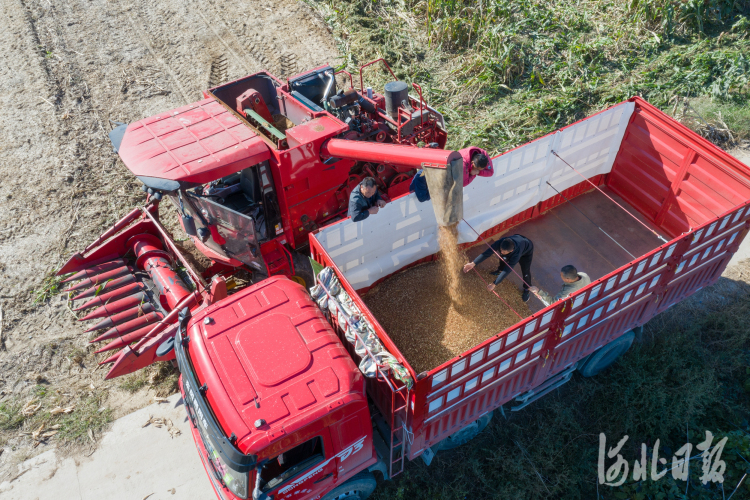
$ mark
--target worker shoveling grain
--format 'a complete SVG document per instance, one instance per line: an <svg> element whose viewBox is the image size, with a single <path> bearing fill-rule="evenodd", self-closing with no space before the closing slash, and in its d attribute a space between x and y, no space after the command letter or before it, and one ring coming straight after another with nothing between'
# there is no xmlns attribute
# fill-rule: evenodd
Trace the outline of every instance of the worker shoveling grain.
<svg viewBox="0 0 750 500"><path fill-rule="evenodd" d="M475 273L458 275L458 289L462 299L456 302L451 298L440 262L433 262L413 267L391 277L372 289L363 297L366 304L413 368L419 373L434 368L508 328L520 320L518 316L496 296L486 290L486 284ZM524 318L532 313L522 301L515 285L506 279L494 290ZM490 281L490 276L485 276L486 281Z"/></svg>

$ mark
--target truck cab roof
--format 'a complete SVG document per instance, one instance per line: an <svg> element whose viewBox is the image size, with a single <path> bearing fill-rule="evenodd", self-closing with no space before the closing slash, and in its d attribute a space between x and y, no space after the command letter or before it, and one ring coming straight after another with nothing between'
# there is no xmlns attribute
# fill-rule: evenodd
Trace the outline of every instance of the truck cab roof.
<svg viewBox="0 0 750 500"><path fill-rule="evenodd" d="M272 277L237 293L198 312L188 324L189 354L199 383L207 387L203 392L217 421L227 435L236 434L238 449L246 454L272 455L297 440L282 440L336 409L354 401L365 401L363 377L328 322L302 286L284 277ZM279 440L279 446L268 447Z"/></svg>

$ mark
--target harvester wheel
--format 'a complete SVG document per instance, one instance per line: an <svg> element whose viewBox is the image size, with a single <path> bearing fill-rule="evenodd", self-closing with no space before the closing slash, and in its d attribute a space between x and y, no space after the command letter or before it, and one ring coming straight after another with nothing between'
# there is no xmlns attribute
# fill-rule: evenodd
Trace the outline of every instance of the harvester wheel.
<svg viewBox="0 0 750 500"><path fill-rule="evenodd" d="M366 500L373 492L377 485L375 477L368 471L362 471L351 478L343 484L339 486L324 496L322 500Z"/></svg>
<svg viewBox="0 0 750 500"><path fill-rule="evenodd" d="M435 452L441 450L447 450L455 448L464 444L471 440L484 430L491 420L493 415L492 410L482 416L477 420L466 426L438 443L431 448Z"/></svg>
<svg viewBox="0 0 750 500"><path fill-rule="evenodd" d="M602 347L584 360L578 370L583 377L590 377L594 376L611 365L631 347L635 337L635 332L631 330Z"/></svg>

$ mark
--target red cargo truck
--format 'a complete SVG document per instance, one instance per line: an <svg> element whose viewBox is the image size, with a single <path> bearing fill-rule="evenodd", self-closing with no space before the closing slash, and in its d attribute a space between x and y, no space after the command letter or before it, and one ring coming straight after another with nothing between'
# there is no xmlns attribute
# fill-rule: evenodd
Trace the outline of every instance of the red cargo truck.
<svg viewBox="0 0 750 500"><path fill-rule="evenodd" d="M520 409L569 380L575 369L589 376L604 368L631 345L635 329L680 300L717 280L750 227L750 169L641 99L634 98L493 159L495 177L464 188L464 223L459 224L460 241L468 248L508 231L525 234L535 242L534 279L549 291L558 287L558 271L575 254L593 282L569 297L545 307L452 360L417 374L359 295L396 272L437 257L436 228L429 204L418 204L411 194L396 199L375 217L357 224L348 219L310 233L311 258L334 274L340 290L330 290L330 280L314 293L328 305L323 310L300 285L280 276L265 280L181 319L175 344L183 394L199 452L219 498L366 498L376 486L373 471L380 471L387 480L402 471L406 460L422 456L429 462L436 451L464 443L483 429L497 408ZM365 339L352 325L365 321L378 339ZM617 241L617 245L583 217L582 212ZM483 236L472 234L469 224Z"/></svg>

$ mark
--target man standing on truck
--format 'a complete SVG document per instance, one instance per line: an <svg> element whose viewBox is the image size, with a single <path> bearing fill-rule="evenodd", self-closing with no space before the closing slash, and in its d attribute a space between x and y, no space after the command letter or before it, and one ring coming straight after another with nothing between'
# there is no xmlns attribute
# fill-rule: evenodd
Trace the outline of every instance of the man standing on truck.
<svg viewBox="0 0 750 500"><path fill-rule="evenodd" d="M528 288L531 292L536 294L549 305L557 301L565 298L591 283L591 279L586 273L580 272L572 265L567 265L561 268L561 278L564 283L560 291L553 297L544 291L535 286Z"/></svg>
<svg viewBox="0 0 750 500"><path fill-rule="evenodd" d="M501 256L498 269L490 274L497 275L494 283L488 284L487 289L492 292L510 273L513 266L520 264L522 273L523 285L524 290L522 296L524 302L528 301L530 297L531 276L530 271L534 246L531 240L521 235L514 235L501 238L491 245L492 246L475 258L473 262L467 263L463 268L464 273L468 272L495 253L499 252Z"/></svg>
<svg viewBox="0 0 750 500"><path fill-rule="evenodd" d="M379 209L386 205L385 201L381 198L374 178L370 177L366 177L353 189L350 195L348 214L351 218L353 222L358 222L363 220L370 216L378 213Z"/></svg>

